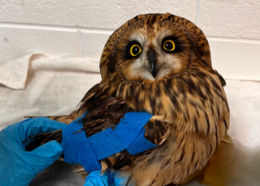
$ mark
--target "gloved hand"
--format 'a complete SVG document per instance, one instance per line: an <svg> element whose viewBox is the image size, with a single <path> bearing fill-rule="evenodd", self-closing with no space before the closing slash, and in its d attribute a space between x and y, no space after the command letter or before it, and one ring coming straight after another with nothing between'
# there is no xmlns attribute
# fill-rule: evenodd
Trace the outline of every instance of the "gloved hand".
<svg viewBox="0 0 260 186"><path fill-rule="evenodd" d="M28 119L10 126L0 131L0 186L26 186L30 184L31 180L35 177L37 173L43 170L52 164L63 154L63 150L59 143L52 141L45 144L37 148L32 151L25 151L26 147L30 142L30 140L25 143L21 143L30 137L31 137L39 133L52 131L60 129L67 125L65 124L45 118L38 118L34 119Z"/></svg>
<svg viewBox="0 0 260 186"><path fill-rule="evenodd" d="M120 173L121 172L114 172L112 173L106 172L102 174L101 175L100 171L93 171L92 173L87 176L84 186L122 186L126 185L127 181L128 181L129 175Z"/></svg>
<svg viewBox="0 0 260 186"><path fill-rule="evenodd" d="M22 143L22 142L35 135L39 133L52 131L60 129L67 125L54 121L47 118L37 118L35 119L28 119L10 126L9 126L0 132L0 185L8 186L12 185L19 186L25 186L30 184L31 180L35 177L37 173L43 170L49 166L55 161L63 154L63 150L60 144L55 141L49 142L29 152L25 150L28 145L32 140L28 140L26 143ZM84 186L106 186L115 185L117 186L124 185L127 180L128 176L124 175L120 173L113 173L112 175L108 173L100 174L100 171L94 171L87 177L86 182Z"/></svg>

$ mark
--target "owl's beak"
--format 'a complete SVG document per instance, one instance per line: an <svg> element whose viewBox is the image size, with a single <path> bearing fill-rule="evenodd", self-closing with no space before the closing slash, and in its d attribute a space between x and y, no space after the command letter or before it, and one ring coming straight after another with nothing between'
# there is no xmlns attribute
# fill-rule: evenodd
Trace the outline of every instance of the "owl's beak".
<svg viewBox="0 0 260 186"><path fill-rule="evenodd" d="M156 61L157 63L156 53L154 49L150 49L147 53L149 64L150 62L150 71L154 78L156 77Z"/></svg>

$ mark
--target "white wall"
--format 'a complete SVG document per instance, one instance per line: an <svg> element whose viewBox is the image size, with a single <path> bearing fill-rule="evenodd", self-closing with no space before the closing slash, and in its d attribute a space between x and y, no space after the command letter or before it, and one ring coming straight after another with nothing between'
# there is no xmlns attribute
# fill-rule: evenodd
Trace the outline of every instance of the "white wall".
<svg viewBox="0 0 260 186"><path fill-rule="evenodd" d="M260 1L256 0L181 0L132 0L128 1L124 0L95 0L91 1L83 0L0 0L0 64L32 52L41 52L56 56L89 57L99 59L103 47L107 39L111 33L125 22L138 14L151 13L162 13L169 12L187 18L199 26L207 36L210 43L212 56L213 65L226 79L260 80Z"/></svg>

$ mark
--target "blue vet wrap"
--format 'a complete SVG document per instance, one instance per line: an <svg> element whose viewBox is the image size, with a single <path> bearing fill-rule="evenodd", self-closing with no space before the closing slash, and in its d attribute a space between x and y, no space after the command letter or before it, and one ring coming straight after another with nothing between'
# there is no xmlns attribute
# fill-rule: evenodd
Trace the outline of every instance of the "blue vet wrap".
<svg viewBox="0 0 260 186"><path fill-rule="evenodd" d="M91 136L87 138L85 131L74 133L82 129L83 124L78 121L88 113L86 112L82 117L75 120L69 125L62 130L62 145L64 153L64 161L73 164L78 163L84 166L85 170L89 173L93 171L100 170L101 166L98 160L101 160L117 153L125 149L131 154L134 155L144 151L148 150L157 146L149 141L144 137L145 129L143 128L153 115L145 112L130 112L125 114L124 117L116 127L115 130L109 128L103 131Z"/></svg>

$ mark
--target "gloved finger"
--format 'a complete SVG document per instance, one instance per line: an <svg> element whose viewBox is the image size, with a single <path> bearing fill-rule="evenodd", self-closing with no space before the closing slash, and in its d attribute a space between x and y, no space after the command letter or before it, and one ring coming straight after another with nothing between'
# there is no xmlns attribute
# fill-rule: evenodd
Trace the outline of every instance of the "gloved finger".
<svg viewBox="0 0 260 186"><path fill-rule="evenodd" d="M33 167L36 172L37 172L41 171L49 166L59 159L59 157L63 154L63 150L61 146L58 142L54 141L51 141L29 152L26 152L27 154L26 160L31 167Z"/></svg>
<svg viewBox="0 0 260 186"><path fill-rule="evenodd" d="M125 186L126 184L130 186L134 186L134 183L130 183L129 180L131 176L132 175L128 173L130 172L118 171L120 172L109 172L109 171L102 174L101 175L100 171L93 171L92 173L87 176L84 186Z"/></svg>
<svg viewBox="0 0 260 186"><path fill-rule="evenodd" d="M88 175L85 181L85 182L84 186L109 186L108 175L106 174L101 174L100 171L93 171L92 173Z"/></svg>
<svg viewBox="0 0 260 186"><path fill-rule="evenodd" d="M43 158L49 158L54 160L55 162L63 153L63 149L60 144L56 141L51 141L49 142L44 144L40 146L32 151L31 152L32 154L37 155Z"/></svg>
<svg viewBox="0 0 260 186"><path fill-rule="evenodd" d="M117 171L114 175L114 182L115 186L123 186L127 185L132 186L135 184L131 182L130 183L131 175L129 172L125 171Z"/></svg>
<svg viewBox="0 0 260 186"><path fill-rule="evenodd" d="M40 117L39 118L29 119L23 121L16 124L14 125L17 125L18 130L21 141L24 141L29 138L37 134L45 132L49 132L61 129L65 127L66 125L60 122L55 121L48 118Z"/></svg>

